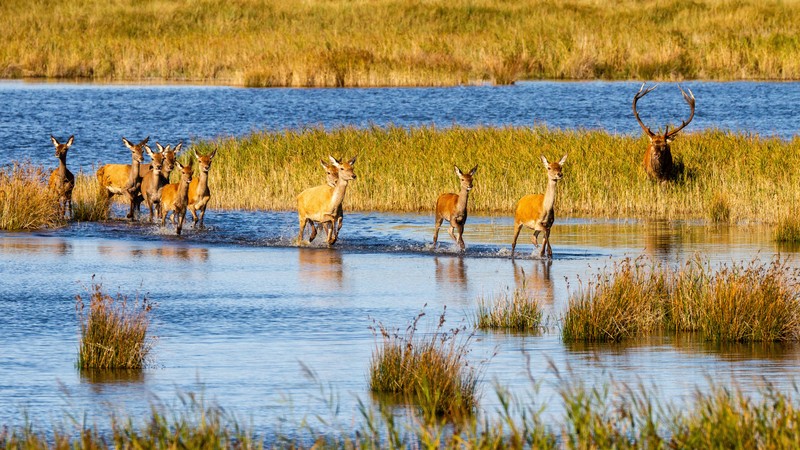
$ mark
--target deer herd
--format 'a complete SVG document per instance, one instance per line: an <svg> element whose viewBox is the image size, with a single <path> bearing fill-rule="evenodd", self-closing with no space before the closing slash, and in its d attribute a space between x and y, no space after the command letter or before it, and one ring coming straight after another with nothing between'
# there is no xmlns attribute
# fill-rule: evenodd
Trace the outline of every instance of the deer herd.
<svg viewBox="0 0 800 450"><path fill-rule="evenodd" d="M164 227L169 212L177 234L181 234L187 210L192 216L194 227L203 227L206 208L211 196L208 180L208 175L216 150L204 156L193 150L200 173L195 177L191 161L185 165L177 161L177 155L183 146L180 142L176 146L156 144L157 152L148 147L149 136L136 144L123 137L122 142L131 152L131 164L105 164L95 174L109 201L114 196L121 196L129 207L127 218L134 220L143 202L149 211L149 219L152 223L158 218ZM356 156L344 163L330 155L328 163L322 159L321 164L326 173L326 183L306 189L297 196L299 228L296 244L302 244L306 227L310 226L309 243L315 240L319 228L326 233L328 246L336 243L343 220L342 204L349 182L357 179L354 169ZM515 208L511 257L514 258L517 240L523 226L532 230L531 242L539 249L539 257L553 258L549 235L555 218L554 210L558 183L563 177L563 167L567 159L566 154L557 162L549 162L545 156L540 156L548 179L545 194L533 194L522 197ZM666 182L673 180L679 172L673 161L669 145L678 133L692 121L695 111L695 99L690 89L688 93L679 87L684 99L691 109L689 118L671 131L667 125L663 134L654 132L641 121L637 109L637 103L657 86L646 88L644 83L634 96L632 105L634 116L650 141L645 153L643 165L647 175L655 181ZM467 217L468 200L478 165L466 173L454 165L454 173L459 179L461 188L459 193L444 193L436 201L433 246L437 245L439 229L444 221L449 222L449 233L461 251L465 250L463 232ZM67 152L74 142L74 135L63 143L51 136L59 166L52 171L48 185L57 197L61 215L71 213L75 178L66 165ZM170 175L177 166L180 175L178 183L170 183ZM150 165L144 165L144 154L150 158ZM543 232L543 241L539 246L538 237Z"/></svg>

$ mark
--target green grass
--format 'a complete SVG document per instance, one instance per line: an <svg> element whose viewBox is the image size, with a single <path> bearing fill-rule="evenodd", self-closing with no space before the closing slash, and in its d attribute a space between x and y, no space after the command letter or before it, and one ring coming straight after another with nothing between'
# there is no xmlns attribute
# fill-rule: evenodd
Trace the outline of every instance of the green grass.
<svg viewBox="0 0 800 450"><path fill-rule="evenodd" d="M330 155L347 158L358 155L357 178L348 188L344 210L431 212L439 195L457 188L452 172L453 164L470 167L479 163L481 172L470 195L470 213L512 215L516 203L523 195L545 192L546 178L539 155L556 158L569 154L556 203L556 218L566 215L608 218L708 219L709 200L717 193L724 193L724 203L715 217L735 224L752 222L773 223L800 204L800 177L800 140L785 141L756 135L714 131L681 134L672 145L672 151L685 167L684 175L672 184L653 183L643 170L641 159L647 145L646 137L617 135L601 131L562 131L540 127L530 128L398 127L359 129L349 127L326 131L317 128L256 133L242 137L193 144L200 154L218 150L208 181L212 189L211 208L233 209L295 210L296 196L306 188L326 182L318 161Z"/></svg>
<svg viewBox="0 0 800 450"><path fill-rule="evenodd" d="M154 304L147 299L131 301L126 296L119 294L115 297L105 293L100 284L93 284L87 295L88 299L84 302L84 297L80 295L76 296L76 308L80 325L81 338L80 339L77 365L79 369L140 369L146 366L153 343L153 338L148 333L151 311Z"/></svg>
<svg viewBox="0 0 800 450"><path fill-rule="evenodd" d="M800 211L796 210L792 210L789 214L781 218L775 226L773 233L773 240L778 243L783 244L800 244Z"/></svg>
<svg viewBox="0 0 800 450"><path fill-rule="evenodd" d="M532 0L513 2L490 0L406 2L391 0L356 2L314 0L300 3L263 0L228 2L222 0L113 2L95 0L55 1L6 0L0 3L0 16L6 19L0 30L0 77L45 77L100 80L186 80L254 86L329 86L450 85L477 82L507 84L522 79L723 79L800 80L800 49L797 25L800 21L800 6L795 2L744 0L626 0L610 4L589 0Z"/></svg>
<svg viewBox="0 0 800 450"><path fill-rule="evenodd" d="M0 230L14 231L33 230L43 228L56 228L64 225L65 221L60 213L58 198L48 188L48 181L50 173L43 168L27 163L17 163L0 170Z"/></svg>
<svg viewBox="0 0 800 450"><path fill-rule="evenodd" d="M491 329L524 332L537 332L541 330L542 326L543 311L538 301L530 296L523 287L515 289L510 293L506 291L496 296L492 300L480 299L478 305L476 323L477 329Z"/></svg>
<svg viewBox="0 0 800 450"><path fill-rule="evenodd" d="M440 417L461 421L473 414L478 404L477 384L479 375L477 370L469 365L467 358L469 338L463 336L464 328L444 329L445 318L443 311L436 328L430 333L418 334L417 326L424 313L417 316L402 335L396 330L387 329L383 324L377 323L374 330L380 341L372 356L369 374L369 385L372 392L396 395L402 401L411 403L419 407L426 420L433 421Z"/></svg>
<svg viewBox="0 0 800 450"><path fill-rule="evenodd" d="M614 265L611 270L602 271L570 298L562 329L563 341L609 342L619 341L657 331L699 332L710 342L794 342L800 340L800 286L798 282L798 270L777 259L767 264L755 260L747 264L734 263L713 267L711 263L698 258L678 268L640 258L636 260L627 259Z"/></svg>

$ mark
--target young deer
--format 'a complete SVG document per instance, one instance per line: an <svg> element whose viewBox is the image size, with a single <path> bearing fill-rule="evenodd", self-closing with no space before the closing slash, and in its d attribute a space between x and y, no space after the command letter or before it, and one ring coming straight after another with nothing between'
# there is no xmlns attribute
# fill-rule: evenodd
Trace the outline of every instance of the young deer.
<svg viewBox="0 0 800 450"><path fill-rule="evenodd" d="M512 259L514 258L517 239L523 226L534 230L532 238L534 245L538 246L538 234L544 230L544 240L538 256L543 257L546 250L548 258L552 258L552 249L550 243L550 231L554 221L554 207L557 182L563 178L562 169L568 155L564 155L558 163L549 163L545 157L541 157L547 173L548 183L545 194L533 194L522 197L517 204L514 223L514 236L512 244Z"/></svg>
<svg viewBox="0 0 800 450"><path fill-rule="evenodd" d="M143 177L141 185L141 195L144 202L150 212L150 221L154 222L154 209L158 218L160 216L161 202L161 195L163 187L169 184L169 178L170 172L164 170L165 160L165 152L169 150L169 145L165 148L158 143L155 143L160 151L156 153L152 152L149 146L145 145L146 152L151 159L150 167Z"/></svg>
<svg viewBox="0 0 800 450"><path fill-rule="evenodd" d="M137 207L137 202L140 195L140 191L142 175L140 166L143 160L143 148L149 140L149 136L135 145L123 137L122 140L124 144L132 153L132 165L116 164L107 164L101 167L96 174L100 185L106 189L108 194L109 199L115 195L123 195L130 203L130 210L126 218L134 219L134 211Z"/></svg>
<svg viewBox="0 0 800 450"><path fill-rule="evenodd" d="M326 173L326 182L328 186L335 187L338 181L339 176L338 174L338 170L332 163L327 163L323 160L320 160L322 166ZM343 210L341 204L340 204L336 212L336 236L342 227L343 219ZM326 222L322 224L327 234L327 228L331 223Z"/></svg>
<svg viewBox="0 0 800 450"><path fill-rule="evenodd" d="M169 212L173 212L171 220L175 224L177 219L176 231L177 235L181 234L182 229L189 201L190 184L193 178L193 169L191 163L184 166L178 162L177 166L181 174L179 183L169 184L162 189L161 198L161 223L163 227L166 222L166 218Z"/></svg>
<svg viewBox="0 0 800 450"><path fill-rule="evenodd" d="M193 180L189 188L188 209L193 218L193 227L197 227L198 223L198 216L196 211L200 210L199 224L200 228L204 228L204 216L211 194L208 184L208 173L210 169L212 161L216 153L216 149L208 155L199 155L195 149L194 153L198 161L199 171L199 176Z"/></svg>
<svg viewBox="0 0 800 450"><path fill-rule="evenodd" d="M59 143L57 139L51 135L50 139L55 147L55 155L59 160L59 167L52 171L49 181L49 188L58 195L61 217L68 212L71 216L72 210L72 192L75 185L75 180L74 176L67 168L66 163L67 153L74 141L74 136L72 136L63 144Z"/></svg>
<svg viewBox="0 0 800 450"><path fill-rule="evenodd" d="M309 243L315 239L317 231L314 223L329 223L330 225L327 229L327 245L333 245L338 238L338 231L335 224L338 219L338 212L346 192L348 182L357 178L354 172L355 157L343 164L331 156L329 156L331 163L338 171L338 178L334 187L327 184L317 186L304 190L297 198L298 202L299 232L297 240L298 244L302 242L305 227L307 223L311 223L311 234L309 238Z"/></svg>
<svg viewBox="0 0 800 450"><path fill-rule="evenodd" d="M462 252L466 248L463 239L463 233L464 225L467 219L467 205L469 193L473 186L473 177L477 169L477 164L469 173L465 174L456 166L454 166L455 175L459 177L461 188L459 194L447 193L440 195L436 203L435 218L435 227L433 239L434 248L437 244L439 229L443 221L446 220L450 223L449 234L460 247ZM458 236L454 235L453 230L457 230Z"/></svg>

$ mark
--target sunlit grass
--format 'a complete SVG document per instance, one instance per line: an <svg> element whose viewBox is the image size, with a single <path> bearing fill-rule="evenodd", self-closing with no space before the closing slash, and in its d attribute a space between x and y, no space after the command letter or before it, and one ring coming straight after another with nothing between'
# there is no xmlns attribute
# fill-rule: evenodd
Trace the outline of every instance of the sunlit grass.
<svg viewBox="0 0 800 450"><path fill-rule="evenodd" d="M283 2L266 0L234 3L217 0L190 2L103 2L98 0L52 1L7 0L0 3L0 16L6 19L0 31L0 77L34 77L104 80L149 80L207 81L252 86L322 86L451 85L480 82L508 84L521 79L751 79L800 80L800 62L795 23L800 22L800 5L794 2L745 0L649 1L626 0L610 4L589 0L551 0L504 2L499 0L406 2L383 0L364 2L325 1Z"/></svg>
<svg viewBox="0 0 800 450"><path fill-rule="evenodd" d="M490 300L480 298L476 314L476 327L480 329L493 329L524 332L538 332L542 326L543 311L538 301L530 296L523 287L515 289L511 292L504 291Z"/></svg>
<svg viewBox="0 0 800 450"><path fill-rule="evenodd" d="M87 294L88 298L85 302L82 295L76 296L76 304L81 334L77 366L81 369L140 369L146 366L153 343L153 338L148 332L153 304L146 298L139 300L129 301L128 297L121 294L114 297L104 292L100 284L93 284Z"/></svg>
<svg viewBox="0 0 800 450"><path fill-rule="evenodd" d="M96 177L92 175L79 174L76 178L75 186L72 199L73 205L73 220L78 221L99 221L106 220L109 216L110 208L110 204L106 190L101 187Z"/></svg>
<svg viewBox="0 0 800 450"><path fill-rule="evenodd" d="M0 230L16 231L58 227L64 225L65 221L61 213L57 196L49 190L47 182L50 174L44 168L27 163L17 163L0 171Z"/></svg>
<svg viewBox="0 0 800 450"><path fill-rule="evenodd" d="M780 219L773 229L773 240L778 243L787 244L800 244L800 210L793 209L790 213Z"/></svg>

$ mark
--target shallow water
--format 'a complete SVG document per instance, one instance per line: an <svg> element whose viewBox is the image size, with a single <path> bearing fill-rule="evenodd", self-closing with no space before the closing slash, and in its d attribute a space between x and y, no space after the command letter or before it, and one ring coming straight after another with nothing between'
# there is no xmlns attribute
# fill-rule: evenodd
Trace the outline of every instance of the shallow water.
<svg viewBox="0 0 800 450"><path fill-rule="evenodd" d="M372 401L366 384L369 361L376 342L369 328L376 321L402 329L423 309L432 322L446 306L448 325L470 325L479 298L524 285L543 301L551 326L540 336L480 332L474 337L470 359L484 362L482 407L490 413L498 406L492 389L496 382L524 399L532 390L525 356L530 356L530 375L541 384L539 401L556 398L557 380L550 364L592 384L612 379L634 385L641 382L661 400L684 401L710 382L736 385L752 393L767 380L789 390L800 359L800 347L788 345L714 345L684 336L655 337L625 345L564 345L556 323L565 308L569 291L598 270L623 257L645 254L672 264L701 254L718 263L759 258L768 261L779 250L769 242L769 230L761 228L709 227L698 224L569 219L559 221L553 231L554 259L550 264L529 256L533 245L521 240L525 258L509 259L510 217L471 217L466 230L467 253L460 257L447 236L438 250L431 249L432 216L347 213L341 237L334 250L318 244L301 248L292 245L296 225L294 213L209 212L207 231L187 230L181 239L156 226L118 221L105 224L76 224L62 230L41 233L0 235L0 310L0 349L0 423L19 424L25 411L34 420L62 420L68 412L103 424L109 408L141 417L157 397L169 404L178 392L199 392L254 424L259 431L268 432L283 416L293 420L326 411L319 386L339 395L340 419L347 423L356 416L357 399ZM142 295L154 300L155 365L141 373L81 373L75 368L78 333L74 296L87 291L94 274L108 292ZM303 364L318 374L319 384L304 376ZM783 252L794 263L797 255Z"/></svg>

